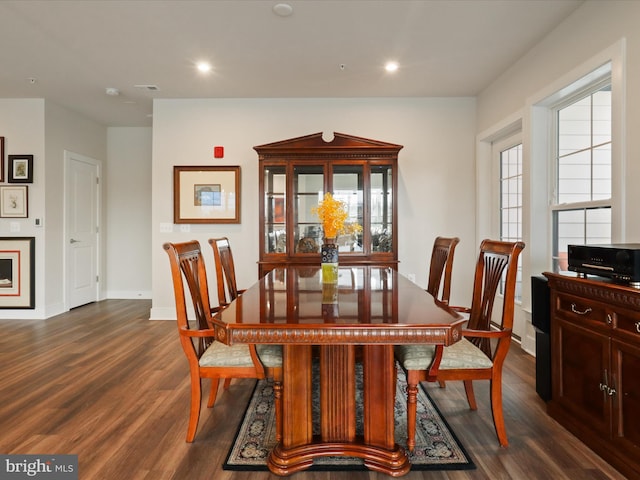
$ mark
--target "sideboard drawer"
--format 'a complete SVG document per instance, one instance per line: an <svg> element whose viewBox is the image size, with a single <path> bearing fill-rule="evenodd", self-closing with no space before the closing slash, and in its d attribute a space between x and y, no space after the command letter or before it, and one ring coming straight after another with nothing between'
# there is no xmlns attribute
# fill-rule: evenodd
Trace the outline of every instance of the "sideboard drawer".
<svg viewBox="0 0 640 480"><path fill-rule="evenodd" d="M640 315L636 312L625 312L617 311L616 316L615 329L620 333L631 334L632 338L640 339Z"/></svg>
<svg viewBox="0 0 640 480"><path fill-rule="evenodd" d="M557 298L557 313L561 315L565 318L581 324L585 322L599 326L607 326L611 324L611 317L606 310L605 306L588 299L562 293L558 293Z"/></svg>

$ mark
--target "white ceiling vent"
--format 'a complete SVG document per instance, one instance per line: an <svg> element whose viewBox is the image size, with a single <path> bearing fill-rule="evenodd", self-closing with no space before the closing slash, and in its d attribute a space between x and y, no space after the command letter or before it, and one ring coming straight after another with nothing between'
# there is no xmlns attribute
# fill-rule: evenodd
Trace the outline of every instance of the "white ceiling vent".
<svg viewBox="0 0 640 480"><path fill-rule="evenodd" d="M160 90L158 86L157 85L149 84L141 84L139 85L134 85L135 88L139 88L148 90L149 91L158 91Z"/></svg>

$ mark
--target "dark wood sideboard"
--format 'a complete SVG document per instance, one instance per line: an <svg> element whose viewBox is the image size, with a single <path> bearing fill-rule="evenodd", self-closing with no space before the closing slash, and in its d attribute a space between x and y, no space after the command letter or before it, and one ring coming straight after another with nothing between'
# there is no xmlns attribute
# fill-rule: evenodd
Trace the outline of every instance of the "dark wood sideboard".
<svg viewBox="0 0 640 480"><path fill-rule="evenodd" d="M629 478L640 479L640 290L600 279L545 273L549 281L551 297L551 349L552 397L547 406L549 415L570 431L603 458Z"/></svg>

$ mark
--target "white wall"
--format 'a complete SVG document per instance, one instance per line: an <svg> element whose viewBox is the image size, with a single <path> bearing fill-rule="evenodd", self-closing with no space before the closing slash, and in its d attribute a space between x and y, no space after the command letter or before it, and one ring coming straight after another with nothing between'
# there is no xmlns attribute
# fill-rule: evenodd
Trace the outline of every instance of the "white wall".
<svg viewBox="0 0 640 480"><path fill-rule="evenodd" d="M62 304L62 162L64 149L104 161L106 220L105 236L107 255L103 292L106 297L153 298L152 318L170 318L174 315L167 260L161 243L195 238L204 243L209 236L229 235L238 259L238 274L240 285L252 284L257 274L257 156L252 146L316 132L341 132L405 145L400 154L399 203L400 210L399 251L401 273L415 273L418 284L425 285L431 244L436 235L458 235L462 240L455 258L452 303L467 304L472 284L468 274L475 260L478 242L486 231L484 211L474 212L478 205L484 205L484 182L476 180L474 144L477 134L489 135L510 123L522 121L529 100L579 66L624 37L626 41L626 67L625 155L626 229L624 241L640 242L640 224L635 217L635 205L640 203L640 161L640 137L634 134L640 125L640 32L636 21L640 18L640 1L588 1L476 98L358 99L222 99L156 100L151 140L146 129L107 129L42 99L0 99L0 134L6 137L6 153L34 153L34 176L29 195L29 219L17 220L20 236L36 236L36 310L0 310L0 318L43 318L59 312ZM238 225L193 225L187 233L173 225L173 233L160 233L160 223L172 224L172 165L225 164L242 166L242 223ZM225 145L225 159L213 160L212 151L214 145ZM0 236L14 235L7 219L0 219ZM123 250L123 231L131 232L135 245ZM45 228L35 228L33 218L44 217ZM478 186L481 198L474 197ZM210 265L212 256L205 250ZM524 256L535 249L526 248Z"/></svg>
<svg viewBox="0 0 640 480"><path fill-rule="evenodd" d="M640 224L637 220L637 211L634 206L640 204L640 191L637 187L640 181L640 137L636 133L640 128L640 30L637 25L640 18L640 1L588 1L525 56L506 72L478 97L478 131L485 131L515 112L524 108L529 98L534 98L543 91L595 56L626 39L625 71L621 72L626 84L623 141L623 145L616 146L623 149L623 157L625 161L624 192L626 198L625 225L626 229L620 241L640 242Z"/></svg>
<svg viewBox="0 0 640 480"><path fill-rule="evenodd" d="M62 312L64 308L63 266L63 217L64 149L102 160L106 159L106 128L55 104L41 99L0 99L0 135L5 137L5 156L12 154L32 154L34 158L34 182L28 185L28 219L0 219L0 236L35 236L35 309L0 309L0 319L43 319ZM40 219L43 226L35 227L35 218Z"/></svg>
<svg viewBox="0 0 640 480"><path fill-rule="evenodd" d="M106 215L106 253L107 261L106 284L106 298L151 298L151 252L149 247L152 243L151 234L152 193L151 182L151 160L152 132L151 128L118 128L110 127L107 134L108 150L108 158L104 184L107 192Z"/></svg>
<svg viewBox="0 0 640 480"><path fill-rule="evenodd" d="M64 175L65 171L64 156L65 150L89 157L102 163L104 172L106 156L106 127L74 112L48 101L45 104L45 133L46 173L44 225L46 240L45 260L46 264L46 279L45 318L61 313L65 311L64 296L64 254L66 245L64 243ZM105 249L102 247L99 268L99 273L106 270L105 257ZM105 232L100 231L100 244L105 245ZM100 298L104 298L104 281L100 285ZM103 216L99 221L99 225L105 225L104 210ZM103 188L102 206L105 204L104 197L105 193Z"/></svg>
<svg viewBox="0 0 640 480"><path fill-rule="evenodd" d="M614 155L620 151L624 170L623 192L614 192L614 196L622 195L623 224L626 229L617 241L640 242L640 229L635 206L640 203L640 161L640 137L634 133L640 128L640 32L637 25L640 18L640 2L628 1L593 1L589 0L502 75L478 96L477 117L479 137L489 137L506 125L515 121L522 121L524 128L525 193L530 192L532 197L536 195L535 175L544 183L546 176L537 174L543 166L528 163L530 150L541 140L539 136L532 136L532 104L542 99L542 92L552 93L549 88L558 89L575 80L574 76L586 66L602 57L603 52L622 50L624 68L613 73L621 78L626 97L622 117L614 120L614 140L622 119L625 128L618 137L622 140L614 147ZM528 246L523 253L523 311L519 313L528 317L530 306L530 276L551 268L550 243L539 235L540 231L546 232L548 221L545 205L540 208L534 205L528 215L525 207L524 239ZM479 189L479 205L487 204L489 195L496 194L488 189ZM479 145L477 161L481 165L487 165L486 147ZM529 327L528 338L528 351L532 348L533 329ZM537 156L535 162L548 160Z"/></svg>
<svg viewBox="0 0 640 480"><path fill-rule="evenodd" d="M35 309L0 309L0 318L44 318L45 313L45 264L43 260L45 256L45 233L43 228L36 228L32 219L45 216L45 123L44 116L45 102L41 99L0 99L0 136L5 136L4 178L6 183L7 173L7 159L9 154L32 154L34 158L34 183L28 185L28 218L20 219L12 219L0 218L0 237L35 237Z"/></svg>
<svg viewBox="0 0 640 480"><path fill-rule="evenodd" d="M457 235L462 239L456 254L451 302L466 304L470 301L472 272L477 250L474 217L475 203L474 170L475 100L471 98L413 98L409 99L220 99L158 100L154 101L152 199L152 267L153 303L151 319L175 318L168 260L161 246L166 241L199 240L204 248L209 270L213 269L212 254L206 240L213 236L229 236L233 248L239 286L254 284L257 277L258 243L258 161L253 146L319 132L339 132L404 145L399 155L399 269L402 274L414 273L419 284L426 286L429 258L434 238L438 235ZM190 225L185 233L175 224L171 233L160 233L160 225L173 223L172 166L177 165L241 165L241 223L228 225ZM213 159L213 147L217 145L225 146L225 158Z"/></svg>

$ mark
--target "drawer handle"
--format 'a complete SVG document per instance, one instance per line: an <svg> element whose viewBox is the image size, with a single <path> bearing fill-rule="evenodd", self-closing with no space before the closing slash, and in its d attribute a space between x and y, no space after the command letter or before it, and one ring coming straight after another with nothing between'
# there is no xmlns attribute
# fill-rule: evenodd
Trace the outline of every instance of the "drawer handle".
<svg viewBox="0 0 640 480"><path fill-rule="evenodd" d="M635 323L636 330L639 334L640 332L640 321Z"/></svg>
<svg viewBox="0 0 640 480"><path fill-rule="evenodd" d="M583 311L578 310L576 307L575 303L572 303L571 306L571 311L579 315L586 315L592 311L592 309L591 308L587 308Z"/></svg>

